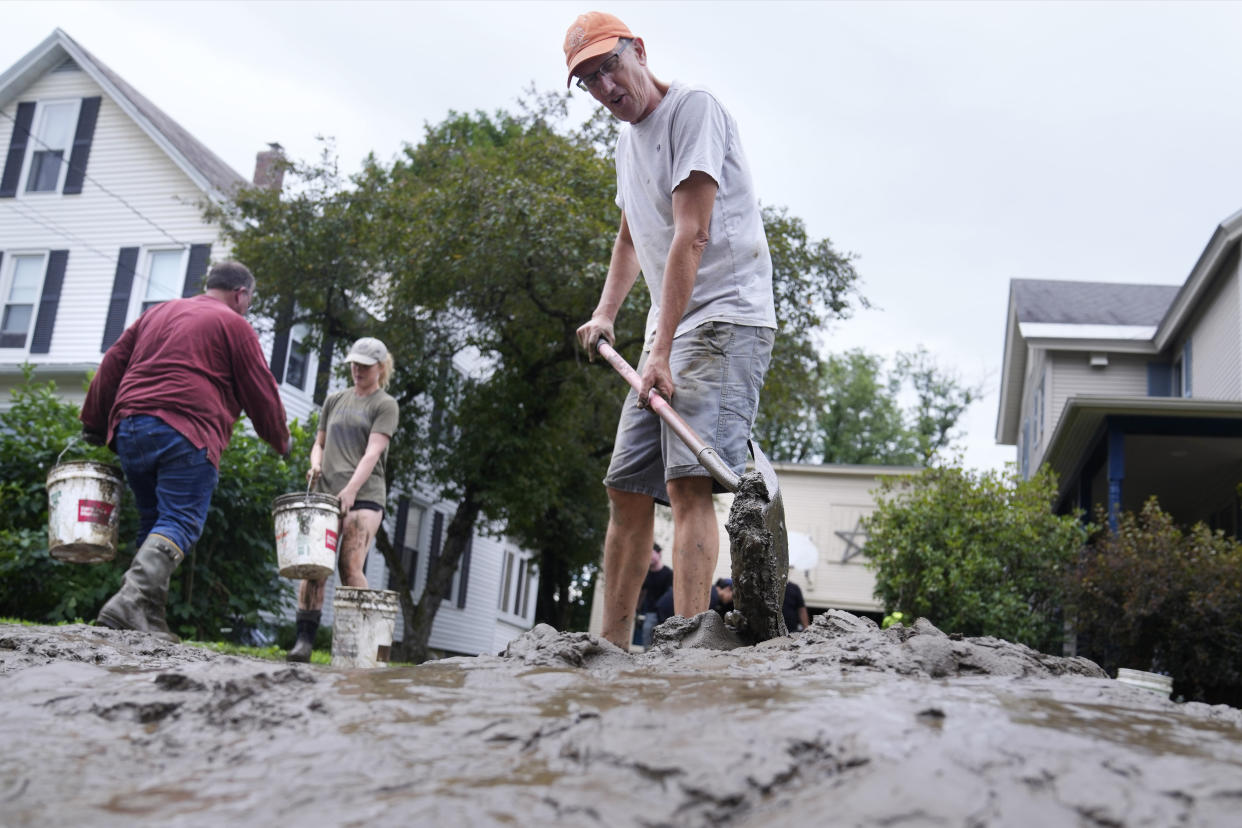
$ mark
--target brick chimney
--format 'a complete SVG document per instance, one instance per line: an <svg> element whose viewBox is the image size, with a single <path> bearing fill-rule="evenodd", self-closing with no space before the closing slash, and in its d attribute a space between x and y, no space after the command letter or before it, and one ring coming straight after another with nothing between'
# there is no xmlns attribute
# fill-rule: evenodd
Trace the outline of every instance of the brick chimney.
<svg viewBox="0 0 1242 828"><path fill-rule="evenodd" d="M257 153L253 178L254 186L261 188L279 191L283 185L284 170L281 165L285 158L283 148L280 143L268 143L269 149Z"/></svg>

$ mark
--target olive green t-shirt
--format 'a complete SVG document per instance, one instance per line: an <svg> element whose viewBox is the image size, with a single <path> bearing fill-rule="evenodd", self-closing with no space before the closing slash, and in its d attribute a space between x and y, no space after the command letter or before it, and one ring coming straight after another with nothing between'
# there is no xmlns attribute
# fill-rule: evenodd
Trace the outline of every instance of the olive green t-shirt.
<svg viewBox="0 0 1242 828"><path fill-rule="evenodd" d="M396 400L380 389L365 397L358 397L351 387L332 394L326 400L322 409L318 430L325 434L322 474L317 485L317 491L335 494L346 486L365 453L370 434L377 433L392 436L398 424L399 410ZM356 500L369 500L384 506L386 502L386 487L385 468L387 453L386 449L377 462L370 476L359 490Z"/></svg>

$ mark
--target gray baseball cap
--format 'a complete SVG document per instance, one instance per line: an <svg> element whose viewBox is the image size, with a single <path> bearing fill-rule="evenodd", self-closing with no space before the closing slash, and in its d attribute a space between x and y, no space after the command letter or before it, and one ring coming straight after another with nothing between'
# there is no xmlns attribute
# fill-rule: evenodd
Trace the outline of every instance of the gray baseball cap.
<svg viewBox="0 0 1242 828"><path fill-rule="evenodd" d="M372 365L382 361L387 357L388 351L383 342L373 337L362 337L355 342L345 360L347 362L354 362L365 365Z"/></svg>

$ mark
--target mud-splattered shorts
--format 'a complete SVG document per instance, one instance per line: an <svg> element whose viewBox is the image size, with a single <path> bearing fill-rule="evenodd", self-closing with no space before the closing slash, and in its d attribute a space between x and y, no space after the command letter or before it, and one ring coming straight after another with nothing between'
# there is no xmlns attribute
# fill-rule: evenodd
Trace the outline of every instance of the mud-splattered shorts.
<svg viewBox="0 0 1242 828"><path fill-rule="evenodd" d="M739 474L744 473L748 455L747 443L757 411L760 390L770 359L774 338L773 329L710 321L674 339L669 361L675 384L672 406L704 442L714 448L726 464ZM650 409L638 408L636 391L630 389L623 406L609 469L603 481L606 486L623 491L650 495L660 502L668 504L666 481L682 477L711 476L687 446ZM637 367L640 374L649 355L645 350Z"/></svg>

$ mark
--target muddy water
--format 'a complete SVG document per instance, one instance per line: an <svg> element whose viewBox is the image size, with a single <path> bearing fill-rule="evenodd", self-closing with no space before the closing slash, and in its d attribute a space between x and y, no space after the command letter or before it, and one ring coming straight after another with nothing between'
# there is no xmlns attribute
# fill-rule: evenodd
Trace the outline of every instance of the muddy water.
<svg viewBox="0 0 1242 828"><path fill-rule="evenodd" d="M711 613L662 625L656 650L634 657L582 633L560 634L542 626L512 644L503 656L447 660L418 667L357 671L258 662L162 643L141 634L82 627L0 629L0 825L350 825L385 824L662 826L735 825L1235 825L1242 800L1242 710L1172 702L1108 679L1089 661L1045 656L995 639L954 639L925 624L883 631L844 612L821 617L808 632L743 648Z"/></svg>

